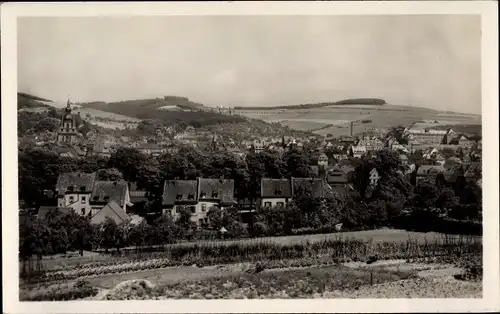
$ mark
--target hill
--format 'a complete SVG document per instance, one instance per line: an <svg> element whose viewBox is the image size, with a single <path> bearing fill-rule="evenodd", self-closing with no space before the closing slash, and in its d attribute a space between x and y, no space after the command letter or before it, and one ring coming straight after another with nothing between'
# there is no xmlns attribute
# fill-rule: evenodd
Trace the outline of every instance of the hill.
<svg viewBox="0 0 500 314"><path fill-rule="evenodd" d="M326 107L334 105L359 105L380 106L385 105L386 101L382 99L374 98L359 98L355 99L346 99L341 101L335 102L314 103L310 104L304 104L284 106L258 107L247 107L235 106L234 109L239 110L263 110L286 109L309 109Z"/></svg>
<svg viewBox="0 0 500 314"><path fill-rule="evenodd" d="M350 123L353 122L353 133L354 135L369 131L378 131L383 132L387 130L392 126L402 125L405 126L412 126L417 122L432 121L431 127L447 126L452 125L481 125L481 117L477 115L451 114L425 108L405 106L398 106L386 104L382 106L360 105L350 104L352 105L332 105L307 109L298 107L293 109L269 110L258 110L260 111L247 110L237 113L246 117L263 120L267 122L277 122L295 130L312 131L317 134L325 136L341 136L350 134Z"/></svg>
<svg viewBox="0 0 500 314"><path fill-rule="evenodd" d="M36 108L43 107L47 108L51 107L50 105L45 103L53 103L53 101L36 96L25 93L19 92L17 93L18 105L18 109L32 108Z"/></svg>
<svg viewBox="0 0 500 314"><path fill-rule="evenodd" d="M175 96L167 96L163 98L131 100L107 103L103 102L79 103L84 108L90 108L122 115L143 120L159 120L166 124L183 123L198 127L205 125L210 125L220 123L242 122L243 118L235 116L230 116L207 111L202 104L191 102L188 98ZM182 111L174 111L160 110L165 107L179 107Z"/></svg>

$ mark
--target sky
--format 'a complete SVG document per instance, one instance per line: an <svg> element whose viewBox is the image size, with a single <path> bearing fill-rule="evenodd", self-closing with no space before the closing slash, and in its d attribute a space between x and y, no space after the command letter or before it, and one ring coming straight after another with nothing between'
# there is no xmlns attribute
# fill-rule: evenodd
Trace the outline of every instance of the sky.
<svg viewBox="0 0 500 314"><path fill-rule="evenodd" d="M130 100L170 95L183 96L206 105L241 106L289 105L369 97L384 98L389 104L414 106L476 114L481 114L481 34L480 15L394 15L390 16L178 16L134 17L26 17L18 18L18 90L64 103L69 96L73 102Z"/></svg>

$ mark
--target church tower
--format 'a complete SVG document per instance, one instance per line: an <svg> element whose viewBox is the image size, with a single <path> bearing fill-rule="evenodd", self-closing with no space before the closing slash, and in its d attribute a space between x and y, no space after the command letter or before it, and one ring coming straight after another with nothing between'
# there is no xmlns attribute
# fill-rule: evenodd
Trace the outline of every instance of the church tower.
<svg viewBox="0 0 500 314"><path fill-rule="evenodd" d="M71 113L71 105L69 99L68 99L64 114L62 115L60 127L57 136L57 143L69 144L74 143L77 139L77 129L75 116Z"/></svg>

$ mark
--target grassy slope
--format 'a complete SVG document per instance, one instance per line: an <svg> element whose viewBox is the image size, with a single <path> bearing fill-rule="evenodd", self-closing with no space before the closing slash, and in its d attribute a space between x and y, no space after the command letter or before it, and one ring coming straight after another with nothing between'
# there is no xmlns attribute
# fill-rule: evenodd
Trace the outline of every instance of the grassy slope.
<svg viewBox="0 0 500 314"><path fill-rule="evenodd" d="M239 122L243 120L239 117L233 117L212 112L206 112L201 110L192 112L187 111L175 112L159 110L158 108L165 106L177 106L182 108L195 110L203 108L202 105L190 101L186 98L178 97L170 97L166 99L152 99L130 100L125 101L108 103L99 102L80 104L85 108L91 108L114 113L139 119L153 119L162 121L166 123L170 123L183 122L189 124L212 124L228 122Z"/></svg>
<svg viewBox="0 0 500 314"><path fill-rule="evenodd" d="M51 107L48 105L41 102L51 102L53 101L49 100L43 98L28 94L24 93L19 93L17 94L18 100L18 109L26 108L47 107Z"/></svg>

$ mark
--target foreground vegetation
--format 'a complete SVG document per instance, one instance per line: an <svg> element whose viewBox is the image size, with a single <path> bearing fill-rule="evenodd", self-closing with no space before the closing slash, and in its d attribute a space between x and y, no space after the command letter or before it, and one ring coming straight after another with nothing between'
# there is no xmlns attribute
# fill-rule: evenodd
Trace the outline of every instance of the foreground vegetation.
<svg viewBox="0 0 500 314"><path fill-rule="evenodd" d="M25 283L45 282L74 280L83 278L96 277L107 274L117 274L145 270L158 269L168 267L197 265L199 268L204 266L248 262L257 263L257 268L268 269L295 267L306 267L316 265L325 265L356 261L369 264L377 260L400 259L411 261L420 261L430 263L461 263L461 266L482 263L476 258L481 256L482 245L479 239L468 237L453 237L445 236L441 239L437 239L433 242L421 242L410 239L404 242L383 242L363 241L346 238L330 239L314 243L307 242L281 245L277 243L256 240L251 242L230 244L226 245L222 243L206 244L195 244L168 246L149 253L133 251L125 253L111 261L72 265L43 271L36 273L24 274Z"/></svg>

